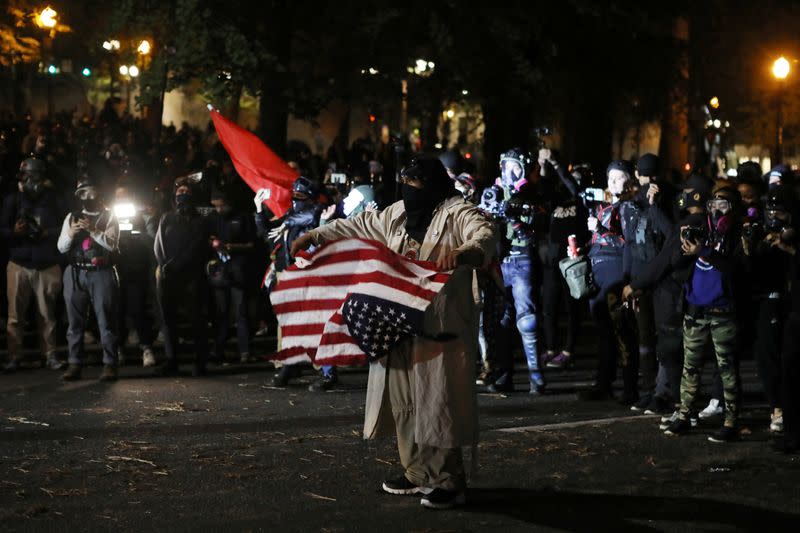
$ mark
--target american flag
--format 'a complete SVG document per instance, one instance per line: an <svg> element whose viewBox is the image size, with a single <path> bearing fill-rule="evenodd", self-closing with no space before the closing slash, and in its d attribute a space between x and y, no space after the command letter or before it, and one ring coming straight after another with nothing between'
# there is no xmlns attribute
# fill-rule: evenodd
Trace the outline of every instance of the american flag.
<svg viewBox="0 0 800 533"><path fill-rule="evenodd" d="M433 263L419 261L397 254L379 242L362 239L346 239L325 244L312 253L298 257L296 264L284 271L270 297L280 327L281 350L268 358L289 364L303 362L339 366L364 364L369 360L386 355L391 348L408 336L421 334L424 311L449 278L450 274L437 271Z"/></svg>

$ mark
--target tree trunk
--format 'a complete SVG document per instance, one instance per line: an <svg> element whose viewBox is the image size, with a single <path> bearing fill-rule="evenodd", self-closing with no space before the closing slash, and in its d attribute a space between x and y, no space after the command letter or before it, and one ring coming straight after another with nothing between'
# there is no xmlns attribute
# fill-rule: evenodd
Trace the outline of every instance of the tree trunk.
<svg viewBox="0 0 800 533"><path fill-rule="evenodd" d="M289 113L288 80L286 72L290 72L291 62L291 44L294 22L292 10L285 2L277 2L271 9L270 16L267 22L267 39L270 50L277 60L278 68L274 68L264 74L259 93L259 117L257 129L258 136L274 151L279 155L285 156L287 147L287 130Z"/></svg>
<svg viewBox="0 0 800 533"><path fill-rule="evenodd" d="M665 168L683 170L684 164L689 161L689 53L688 49L689 39L689 28L688 21L683 18L676 18L673 25L673 35L675 50L671 72L673 82L666 96L666 103L665 110L662 114L659 153L664 164Z"/></svg>

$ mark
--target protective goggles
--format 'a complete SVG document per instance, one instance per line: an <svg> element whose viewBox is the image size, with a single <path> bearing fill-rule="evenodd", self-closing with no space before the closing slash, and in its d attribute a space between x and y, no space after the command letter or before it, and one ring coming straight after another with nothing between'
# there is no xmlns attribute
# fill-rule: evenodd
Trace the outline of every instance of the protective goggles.
<svg viewBox="0 0 800 533"><path fill-rule="evenodd" d="M707 201L707 210L710 211L716 210L717 211L728 212L731 208L731 203L728 199L720 198L715 198Z"/></svg>

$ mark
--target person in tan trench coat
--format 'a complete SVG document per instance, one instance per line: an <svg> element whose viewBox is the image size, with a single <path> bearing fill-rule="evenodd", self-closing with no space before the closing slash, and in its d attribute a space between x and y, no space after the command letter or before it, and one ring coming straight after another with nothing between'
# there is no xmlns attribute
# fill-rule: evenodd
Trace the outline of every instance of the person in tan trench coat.
<svg viewBox="0 0 800 533"><path fill-rule="evenodd" d="M419 158L401 172L403 199L381 212L365 212L351 219L338 220L309 232L295 242L293 254L313 244L318 245L338 239L358 237L378 241L398 253L421 260L434 261L441 270L454 270L449 280L426 310L424 328L426 334L450 333L456 336L452 341L440 342L417 337L396 346L387 357L370 364L365 412L364 439L396 434L404 475L383 483L383 490L392 494L423 494L422 505L432 508L445 508L464 503L465 480L461 447L476 444L478 435L475 369L478 358L479 292L474 269L482 267L494 250L495 236L492 226L474 206L461 198L438 158Z"/></svg>

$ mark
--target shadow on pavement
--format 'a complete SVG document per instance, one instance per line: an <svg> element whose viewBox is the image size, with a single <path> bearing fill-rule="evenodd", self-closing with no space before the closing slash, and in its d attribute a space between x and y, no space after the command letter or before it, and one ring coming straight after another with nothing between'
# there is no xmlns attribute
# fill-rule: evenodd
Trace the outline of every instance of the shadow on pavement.
<svg viewBox="0 0 800 533"><path fill-rule="evenodd" d="M797 531L800 515L760 508L738 503L723 502L699 497L654 497L620 494L567 492L510 488L478 488L468 490L468 504L463 511L477 513L494 514L540 526L547 526L570 531L652 531L661 530L665 522L705 524L712 528L727 527L736 530ZM647 525L646 521L662 522L659 528Z"/></svg>

